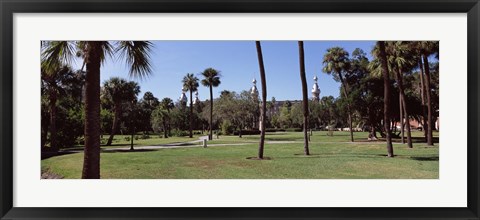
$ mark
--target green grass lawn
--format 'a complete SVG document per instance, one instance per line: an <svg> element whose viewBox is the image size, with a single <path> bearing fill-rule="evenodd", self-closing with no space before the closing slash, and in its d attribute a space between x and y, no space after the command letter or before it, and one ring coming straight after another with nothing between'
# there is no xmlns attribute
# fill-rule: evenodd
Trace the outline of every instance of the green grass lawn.
<svg viewBox="0 0 480 220"><path fill-rule="evenodd" d="M280 132L278 133L268 133L266 137L265 156L272 160L250 160L245 158L257 156L258 146L258 135L246 136L240 138L233 136L221 136L208 144L229 144L240 143L244 145L230 146L218 146L165 149L147 149L132 151L104 151L101 155L101 178L114 179L263 179L280 179L284 178L301 179L381 179L386 178L399 179L435 179L439 177L439 146L437 142L434 147L428 147L423 143L414 143L414 149L408 149L406 145L396 142L394 146L396 158L386 158L386 147L384 141L366 142L367 133L359 132L354 133L358 142L349 143L349 132L335 132L333 137L327 136L325 132L314 132L310 146L311 156L303 156L303 132ZM82 169L83 153L75 153L49 158L41 161L42 172L52 173L67 179L80 178ZM137 146L146 145L157 145L165 143L188 141L193 139L183 137L177 138L172 138L167 139L157 138L136 141ZM422 132L414 132L413 137L422 137Z"/></svg>

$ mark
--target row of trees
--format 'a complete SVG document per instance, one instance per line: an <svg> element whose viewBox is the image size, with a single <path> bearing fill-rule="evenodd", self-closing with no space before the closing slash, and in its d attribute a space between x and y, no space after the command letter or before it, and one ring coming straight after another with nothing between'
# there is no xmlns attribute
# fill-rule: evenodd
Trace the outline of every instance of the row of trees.
<svg viewBox="0 0 480 220"><path fill-rule="evenodd" d="M339 47L328 48L323 58L323 72L333 75L334 79L342 84L340 90L341 96L336 102L337 109L344 109L347 117L351 140L353 142L353 127L354 115L358 116L357 122L365 122L371 127L371 136L376 138L376 130L380 131L387 141L387 157L394 157L392 142L391 121L396 121L392 109L394 97L398 97L399 115L398 120L401 124L402 143L404 139L403 131L406 127L408 147L413 148L410 122L410 118L423 119L423 128L425 132L425 138L428 145L433 145L433 119L438 111L438 62L431 66L429 60L429 56L435 56L438 60L439 52L439 42L425 41L406 42L402 41L378 41L371 53L374 59L369 61L365 52L357 48L350 57L348 52ZM302 103L303 115L304 149L305 155L309 155L307 131L312 120L311 113L313 104L309 104L305 74L304 48L303 41L298 41L299 55L299 69L302 86L303 99ZM265 73L260 41L256 42L259 67L262 79L262 106L261 113L262 129L266 122L266 96ZM264 128L262 130L259 146L258 158L263 159L264 139ZM329 109L333 108L332 102L328 98L323 100L320 104ZM432 72L436 73L436 82L432 83ZM313 117L313 121L321 115L316 112ZM392 91L392 85L396 89L398 96ZM332 111L324 108L324 112L332 113ZM383 112L379 111L381 105L383 105ZM383 86L383 98L380 93ZM414 83L416 78L420 84ZM288 113L295 112L288 109ZM419 105L421 110L417 111ZM380 82L383 77L383 84ZM418 99L422 101L418 104ZM282 113L287 109L282 109Z"/></svg>
<svg viewBox="0 0 480 220"><path fill-rule="evenodd" d="M143 99L138 102L136 98L140 89L136 83L116 78L107 81L101 90L100 81L100 68L107 56L116 56L123 59L130 68L129 75L134 78L145 78L151 73L150 54L152 44L147 41L42 41L42 111L42 117L50 120L42 120L42 147L49 139L51 149L58 149L60 143L67 143L59 138L61 132L69 132L79 136L83 133L85 148L82 178L100 178L100 137L103 132L111 132L107 144L111 144L114 135L124 127L146 131L161 127L166 138L172 127L182 129L188 124L190 137L195 124L201 124L203 129L202 115L209 114L208 120L209 138L212 139L214 105L213 88L220 84L219 72L210 68L201 73L205 78L200 82L211 89L209 103L200 104L196 112L199 120L195 123L194 108L192 101L192 93L199 87L198 80L193 74L188 74L183 81L184 89L190 92L190 108L180 105L175 109L172 99L167 98L159 101L150 93L146 93ZM388 156L392 156L390 121L396 117L391 111L395 92L397 90L400 113L399 121L405 121L409 146L412 142L407 119L416 114L412 105L415 101L414 97L420 95L426 137L428 145L433 145L432 131L433 118L436 111L435 101L438 97L438 86L432 86L432 80L438 79L438 63L431 66L428 59L433 55L438 57L438 42L378 42L372 52L374 59L369 61L364 52L358 49L352 53L352 58L344 49L336 47L328 49L323 59L324 72L331 74L341 83L341 97L334 99L330 97L322 98L320 105L309 103L305 76L304 51L303 41L298 43L299 53L299 71L302 84L302 125L305 136L304 153L309 155L307 132L310 124L318 126L325 122L324 118L329 118L329 125L334 118L342 124L346 121L352 133L354 121L365 121L370 125L373 132L380 131L387 138ZM225 119L241 130L252 116L259 113L261 129L258 158L262 159L267 121L267 98L266 78L261 43L256 41L256 45L262 91L259 109L240 112L236 117L230 118L233 114L223 114ZM243 94L230 94L235 105L242 105L248 95ZM73 62L76 56L84 63L79 71L73 71L67 66ZM270 125L276 125L274 118L279 116L270 113ZM185 123L185 112L189 110L188 123ZM418 79L421 85L408 84ZM383 98L379 93L379 88L383 88ZM207 104L210 111L202 111ZM85 111L75 111L71 109L83 109ZM318 119L321 111L323 120ZM63 122L59 127L58 118ZM222 97L217 100L221 105ZM383 114L378 110L383 108ZM131 117L124 117L129 113ZM391 90L392 85L396 90ZM183 120L179 122L175 118Z"/></svg>

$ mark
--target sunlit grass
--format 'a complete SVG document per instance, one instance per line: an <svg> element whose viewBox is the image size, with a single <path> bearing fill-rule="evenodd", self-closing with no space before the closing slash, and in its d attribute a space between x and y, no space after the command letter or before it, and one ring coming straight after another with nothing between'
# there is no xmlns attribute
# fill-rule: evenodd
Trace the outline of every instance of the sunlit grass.
<svg viewBox="0 0 480 220"><path fill-rule="evenodd" d="M266 135L265 155L272 160L249 160L245 158L256 156L258 148L258 135L246 136L239 138L235 136L222 136L217 140L209 141L210 146L206 148L201 147L128 151L104 151L101 155L101 178L126 179L203 179L207 178L222 179L281 179L285 178L300 179L356 179L387 178L404 179L419 178L436 179L439 175L439 146L437 142L434 147L427 147L425 143L415 143L413 149L408 149L406 144L396 142L394 146L396 158L386 158L386 145L383 141L371 142L366 141L367 133L359 132L354 133L358 142L349 143L349 132L335 132L333 138L321 132L314 132L310 146L311 156L303 156L303 132L283 132ZM65 178L80 178L82 169L83 157L82 152L49 158L42 161L42 170L57 174ZM159 145L155 138L145 140L144 144L151 145ZM243 145L231 146L215 146L215 144L226 144L243 143ZM422 137L422 132L415 132L413 136ZM177 141L182 141L186 138L180 137ZM193 140L186 137L187 141Z"/></svg>

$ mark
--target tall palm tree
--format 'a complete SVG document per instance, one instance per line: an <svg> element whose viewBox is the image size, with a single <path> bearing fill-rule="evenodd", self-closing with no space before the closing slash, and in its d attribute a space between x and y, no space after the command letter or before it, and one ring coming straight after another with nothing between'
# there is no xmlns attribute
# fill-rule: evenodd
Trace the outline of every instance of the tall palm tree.
<svg viewBox="0 0 480 220"><path fill-rule="evenodd" d="M119 128L121 115L122 115L122 104L126 102L132 102L137 96L140 91L140 88L137 83L132 81L128 82L125 80L118 77L113 77L108 80L104 82L103 90L105 97L113 103L114 113L112 128L110 134L109 138L105 146L111 146L115 133L117 133Z"/></svg>
<svg viewBox="0 0 480 220"><path fill-rule="evenodd" d="M388 65L387 57L385 49L385 41L377 41L378 54L376 51L375 54L380 61L381 66L383 74L384 82L384 126L386 134L387 150L387 157L394 157L393 147L391 139L390 120L390 91L391 89Z"/></svg>
<svg viewBox="0 0 480 220"><path fill-rule="evenodd" d="M265 134L265 126L266 118L265 120L266 112L267 93L266 82L266 76L264 66L262 51L260 41L256 41L256 46L259 65L261 79L262 93L262 97L261 116L260 114L261 120L261 127L260 125L261 133L259 145L258 157L259 159L263 159L264 150Z"/></svg>
<svg viewBox="0 0 480 220"><path fill-rule="evenodd" d="M323 58L323 62L324 66L323 71L328 74L333 74L335 80L340 81L343 88L342 90L345 100L346 98L347 103L348 119L350 132L351 142L354 142L352 124L352 115L350 103L348 99L348 95L349 91L348 84L345 79L343 73L348 71L350 66L350 62L348 58L349 54L343 48L337 47L328 48L326 53Z"/></svg>
<svg viewBox="0 0 480 220"><path fill-rule="evenodd" d="M213 134L213 87L217 87L221 84L220 78L221 76L219 71L212 68L207 68L201 73L204 77L201 82L203 86L205 86L209 87L210 93L210 107L209 128L209 140L212 140Z"/></svg>
<svg viewBox="0 0 480 220"><path fill-rule="evenodd" d="M190 92L190 111L189 120L190 124L189 131L189 137L192 138L193 136L193 95L192 97L193 92L197 91L199 85L198 80L200 80L191 73L188 73L183 79L182 81L183 85L183 89Z"/></svg>
<svg viewBox="0 0 480 220"><path fill-rule="evenodd" d="M438 53L438 42L428 41L419 42L421 57L422 56L425 74L425 79L424 83L427 101L427 129L428 127L427 134L427 145L433 146L433 122L432 118L433 111L431 93L430 72L430 68L428 58L431 54Z"/></svg>
<svg viewBox="0 0 480 220"><path fill-rule="evenodd" d="M57 104L58 96L65 93L63 85L76 76L69 66L61 66L61 67L57 65L48 67L42 62L41 72L42 88L43 89L42 93L48 95L49 114L50 118L49 124L50 130L50 151L58 152L59 148L56 135L57 133L56 124Z"/></svg>
<svg viewBox="0 0 480 220"><path fill-rule="evenodd" d="M403 81L403 71L406 69L412 69L415 65L415 58L413 57L413 53L410 48L407 42L396 41L398 42L386 42L390 56L388 56L389 62L394 68L392 68L399 88L400 98L400 113L405 113L401 115L402 129L401 127L402 137L402 144L403 142L403 123L405 117L405 122L407 133L407 143L409 148L413 148L409 118L408 106L407 106L404 86Z"/></svg>
<svg viewBox="0 0 480 220"><path fill-rule="evenodd" d="M174 105L173 100L167 97L165 98L163 98L160 103L160 106L167 111L167 114L165 115L170 116L170 110L174 108ZM167 117L165 122L166 122L167 127L164 130L164 138L168 138L168 137L170 134L170 119L171 118Z"/></svg>
<svg viewBox="0 0 480 220"><path fill-rule="evenodd" d="M96 179L100 178L100 68L106 57L116 52L124 59L130 68L129 75L133 77L143 78L151 73L150 59L149 55L152 45L149 41L118 41L113 45L107 41L51 41L42 43L42 61L45 61L47 66L63 63L68 64L72 62L75 55L75 51L82 51L86 68L85 91L85 138L84 161L82 174L82 178L87 179Z"/></svg>
<svg viewBox="0 0 480 220"><path fill-rule="evenodd" d="M424 85L424 68L421 55L420 56L418 60L418 65L420 72L419 71L420 85L420 91L422 107L423 128L423 129L425 141L426 143L428 140L428 129L426 125L427 125L427 110L425 88L426 88Z"/></svg>
<svg viewBox="0 0 480 220"><path fill-rule="evenodd" d="M308 98L307 85L305 73L305 69L304 50L304 46L303 41L298 41L299 53L300 75L302 85L303 101L303 116L304 116L303 120L304 142L304 154L306 155L310 155L309 151L308 134L308 126L309 128L308 119L309 115L308 104Z"/></svg>

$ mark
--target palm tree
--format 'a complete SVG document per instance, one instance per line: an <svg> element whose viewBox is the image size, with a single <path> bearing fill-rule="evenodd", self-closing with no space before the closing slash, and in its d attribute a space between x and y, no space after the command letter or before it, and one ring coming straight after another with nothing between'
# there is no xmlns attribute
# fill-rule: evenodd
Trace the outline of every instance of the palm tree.
<svg viewBox="0 0 480 220"><path fill-rule="evenodd" d="M207 68L201 73L204 77L204 78L201 82L203 86L205 86L209 87L210 91L210 107L209 128L209 140L212 140L213 134L213 121L212 123L213 117L213 87L217 87L221 84L220 78L221 76L219 71L212 68Z"/></svg>
<svg viewBox="0 0 480 220"><path fill-rule="evenodd" d="M304 153L305 155L309 155L308 130L308 119L309 115L308 104L308 98L307 85L305 73L304 49L304 47L303 41L298 42L299 52L300 74L301 82L302 82L303 104L303 114L304 118L303 120L304 142Z"/></svg>
<svg viewBox="0 0 480 220"><path fill-rule="evenodd" d="M392 68L399 88L400 98L400 113L405 113L403 119L402 114L401 115L402 129L401 127L402 137L402 144L403 142L403 120L406 119L405 121L407 133L407 143L409 148L413 148L409 118L408 106L407 106L404 86L403 81L403 71L406 69L412 69L415 65L412 51L409 50L409 45L405 42L398 41L396 42L387 42L387 47L389 47L389 62L392 66L397 68Z"/></svg>
<svg viewBox="0 0 480 220"><path fill-rule="evenodd" d="M261 133L259 145L258 157L259 159L263 159L264 150L265 134L265 122L267 95L266 80L266 76L264 66L262 51L260 41L256 41L257 54L258 58L260 72L262 89L262 96L261 119L261 127L260 125Z"/></svg>
<svg viewBox="0 0 480 220"><path fill-rule="evenodd" d="M350 103L348 99L348 92L349 94L348 84L345 80L343 73L347 71L350 66L350 62L348 58L349 54L343 48L337 47L332 47L334 48L329 48L323 58L323 62L324 66L323 71L328 74L333 74L335 80L340 81L343 88L343 95L347 102L347 106L349 126L350 131L351 141L354 142L352 124L352 115Z"/></svg>
<svg viewBox="0 0 480 220"><path fill-rule="evenodd" d="M49 123L50 131L50 151L58 152L59 148L56 135L57 133L56 128L56 124L57 104L58 96L65 92L63 86L66 82L75 77L75 75L69 66L63 66L61 67L57 65L48 67L42 61L41 73L42 85L43 93L48 94L50 119Z"/></svg>
<svg viewBox="0 0 480 220"><path fill-rule="evenodd" d="M182 82L183 84L183 89L190 92L190 111L189 120L190 124L189 133L189 137L192 138L193 136L193 100L192 93L196 91L197 91L199 85L198 80L199 79L193 75L195 74L189 73L183 78Z"/></svg>
<svg viewBox="0 0 480 220"><path fill-rule="evenodd" d="M55 65L59 63L64 63L68 64L72 62L75 55L75 50L82 51L86 68L85 95L85 138L84 161L82 174L82 178L87 179L96 179L100 178L100 68L106 57L116 52L120 54L120 57L125 58L126 63L130 67L129 76L143 78L151 73L150 59L149 55L152 45L149 41L118 41L113 45L107 41L51 41L42 43L42 61L45 61L47 66Z"/></svg>
<svg viewBox="0 0 480 220"><path fill-rule="evenodd" d="M167 97L161 100L160 105L163 108L161 109L165 109L167 112L166 116L168 116L165 122L167 126L168 127L164 128L164 138L168 138L170 131L170 117L169 119L170 114L170 110L174 108L174 105L173 100Z"/></svg>
<svg viewBox="0 0 480 220"><path fill-rule="evenodd" d="M424 83L427 101L427 145L433 146L433 126L432 113L433 115L431 92L430 73L430 69L429 65L428 56L435 53L438 53L438 42L428 41L419 42L420 51L423 61L424 68L425 74L425 79Z"/></svg>
<svg viewBox="0 0 480 220"><path fill-rule="evenodd" d="M128 82L125 80L117 77L113 77L108 80L104 82L103 90L105 97L113 103L114 114L112 127L110 135L108 140L105 146L111 146L115 133L117 133L119 128L121 115L122 115L122 104L125 102L130 102L135 99L139 92L140 92L140 88L137 83L132 81Z"/></svg>
<svg viewBox="0 0 480 220"><path fill-rule="evenodd" d="M169 110L167 110L164 106L160 105L158 107L154 109L152 113L151 120L152 127L156 128L160 125L158 124L162 124L163 129L164 133L164 138L167 138L168 121L170 116Z"/></svg>
<svg viewBox="0 0 480 220"><path fill-rule="evenodd" d="M393 147L391 139L390 120L390 83L388 64L385 48L385 41L377 41L377 47L373 51L375 55L380 61L381 66L383 74L384 82L384 126L386 134L387 150L387 157L394 157ZM376 50L378 47L378 53Z"/></svg>

